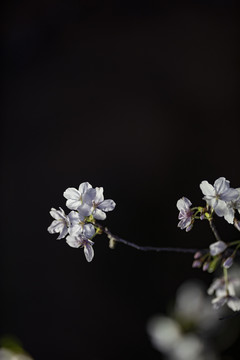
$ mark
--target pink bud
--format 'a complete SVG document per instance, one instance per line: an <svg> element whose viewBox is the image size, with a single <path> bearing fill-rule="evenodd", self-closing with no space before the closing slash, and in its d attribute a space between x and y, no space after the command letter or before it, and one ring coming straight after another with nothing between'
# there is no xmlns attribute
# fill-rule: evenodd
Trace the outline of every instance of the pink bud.
<svg viewBox="0 0 240 360"><path fill-rule="evenodd" d="M194 255L194 259L198 259L199 258L203 255L202 254L200 251L197 251Z"/></svg>
<svg viewBox="0 0 240 360"><path fill-rule="evenodd" d="M209 262L205 262L203 265L203 271L207 271L209 267Z"/></svg>
<svg viewBox="0 0 240 360"><path fill-rule="evenodd" d="M202 264L202 262L198 260L195 260L192 265L193 268L200 268Z"/></svg>

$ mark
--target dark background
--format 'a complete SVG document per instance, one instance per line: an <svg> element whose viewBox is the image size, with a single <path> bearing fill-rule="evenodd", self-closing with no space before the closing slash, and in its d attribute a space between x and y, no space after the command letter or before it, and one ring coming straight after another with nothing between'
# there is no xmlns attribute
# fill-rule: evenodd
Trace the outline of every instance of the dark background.
<svg viewBox="0 0 240 360"><path fill-rule="evenodd" d="M199 278L210 284L211 276L191 267L192 255L143 253L120 244L114 251L108 248L108 241L104 236L97 238L94 246L95 257L92 263L87 263L82 250L70 248L64 240L58 241L46 231L52 220L49 214L50 207L66 209L62 192L69 187L78 187L81 182L88 181L94 186L104 186L105 197L114 199L118 205L105 222L112 232L130 241L143 245L193 247L205 247L214 240L206 223L197 223L190 233L177 229L176 201L183 195L191 199L194 205L202 205L199 183L204 180L211 182L224 175L234 188L240 185L239 160L239 137L237 101L238 67L236 52L237 44L237 26L234 1L158 2L65 1L5 2L3 13L3 33L2 37L4 65L2 69L1 190L1 335L12 334L18 337L34 359L85 360L133 359L142 356L146 359L160 359L161 355L151 348L146 331L146 322L151 315L165 311L178 286L187 278ZM237 235L230 225L220 221L221 235L227 240L235 240ZM236 346L227 352L232 355Z"/></svg>

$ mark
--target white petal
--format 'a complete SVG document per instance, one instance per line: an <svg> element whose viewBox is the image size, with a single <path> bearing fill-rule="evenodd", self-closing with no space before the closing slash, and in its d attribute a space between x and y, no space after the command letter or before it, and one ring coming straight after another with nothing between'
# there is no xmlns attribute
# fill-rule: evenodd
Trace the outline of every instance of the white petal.
<svg viewBox="0 0 240 360"><path fill-rule="evenodd" d="M111 211L115 208L116 204L113 200L109 199L106 199L108 200L104 200L102 203L101 202L98 206L99 209L104 211L105 212Z"/></svg>
<svg viewBox="0 0 240 360"><path fill-rule="evenodd" d="M92 214L95 219L100 220L105 220L106 218L106 214L101 210L97 208L93 211L93 214Z"/></svg>
<svg viewBox="0 0 240 360"><path fill-rule="evenodd" d="M179 341L181 337L181 329L179 323L173 319L166 316L163 315L159 316L155 316L151 318L147 325L147 330L150 336L153 346L159 350L159 351L168 353L172 349L173 345Z"/></svg>
<svg viewBox="0 0 240 360"><path fill-rule="evenodd" d="M91 239L94 235L95 233L95 229L93 225L91 224L86 224L83 229L83 233L84 235L87 239Z"/></svg>
<svg viewBox="0 0 240 360"><path fill-rule="evenodd" d="M94 251L92 245L90 243L86 243L84 246L84 251L86 259L89 262L91 262L94 256Z"/></svg>
<svg viewBox="0 0 240 360"><path fill-rule="evenodd" d="M208 205L214 209L218 203L218 199L217 201L216 197L209 198L211 197L209 196L204 196L203 198L207 203Z"/></svg>
<svg viewBox="0 0 240 360"><path fill-rule="evenodd" d="M210 254L213 256L217 255L223 252L227 247L226 243L222 241L218 241L214 243L209 246L210 250Z"/></svg>
<svg viewBox="0 0 240 360"><path fill-rule="evenodd" d="M221 278L216 278L218 279L214 279L214 280L210 286L207 291L208 295L213 295L214 292L218 289L224 286L225 288L225 284L223 279Z"/></svg>
<svg viewBox="0 0 240 360"><path fill-rule="evenodd" d="M189 218L185 218L181 220L178 224L178 228L179 226L182 230L183 229L189 226L190 225L192 220L191 217L187 217Z"/></svg>
<svg viewBox="0 0 240 360"><path fill-rule="evenodd" d="M80 194L84 194L88 189L92 188L92 185L87 182L84 182L79 185L79 190Z"/></svg>
<svg viewBox="0 0 240 360"><path fill-rule="evenodd" d="M64 223L59 221L60 220L54 220L48 228L47 230L48 230L50 234L51 232L51 234L60 232L64 226Z"/></svg>
<svg viewBox="0 0 240 360"><path fill-rule="evenodd" d="M79 200L68 199L66 203L66 205L69 209L76 210L77 210L77 208L81 205L81 201Z"/></svg>
<svg viewBox="0 0 240 360"><path fill-rule="evenodd" d="M55 208L51 208L50 214L54 219L59 220L65 219L65 214L63 210L63 209L60 208L60 210L56 210Z"/></svg>
<svg viewBox="0 0 240 360"><path fill-rule="evenodd" d="M239 197L239 193L237 189L236 189L231 188L229 189L221 195L221 199L225 201L236 201Z"/></svg>
<svg viewBox="0 0 240 360"><path fill-rule="evenodd" d="M205 196L209 196L211 197L215 196L215 191L214 187L210 184L209 185L208 181L202 181L200 185L200 188L201 190Z"/></svg>
<svg viewBox="0 0 240 360"><path fill-rule="evenodd" d="M95 203L98 204L102 203L104 199L103 192L103 187L96 187Z"/></svg>
<svg viewBox="0 0 240 360"><path fill-rule="evenodd" d="M69 230L69 234L72 236L77 236L83 234L83 226L79 225L81 224L77 224L75 225L70 227Z"/></svg>
<svg viewBox="0 0 240 360"><path fill-rule="evenodd" d="M84 205L85 203L91 207L93 205L93 201L95 201L96 193L96 189L91 188L89 189L84 193L82 198L83 202Z"/></svg>
<svg viewBox="0 0 240 360"><path fill-rule="evenodd" d="M237 297L231 297L233 296L229 297L228 301L227 302L228 307L234 311L240 311L240 299Z"/></svg>
<svg viewBox="0 0 240 360"><path fill-rule="evenodd" d="M66 241L69 246L76 248L80 247L82 244L82 239L80 237L70 236L71 235L67 236Z"/></svg>
<svg viewBox="0 0 240 360"><path fill-rule="evenodd" d="M213 308L217 310L218 309L223 306L224 306L227 301L227 300L226 296L222 296L224 297L219 297L215 298L212 300Z"/></svg>
<svg viewBox="0 0 240 360"><path fill-rule="evenodd" d="M220 194L224 193L225 191L229 189L230 183L229 181L224 178L226 177L221 177L217 179L214 183L214 188L215 188L217 193Z"/></svg>
<svg viewBox="0 0 240 360"><path fill-rule="evenodd" d="M176 205L179 211L183 210L181 209L185 210L188 210L192 204L190 200L188 198L184 197L182 197L182 198L178 200Z"/></svg>
<svg viewBox="0 0 240 360"><path fill-rule="evenodd" d="M79 223L79 221L83 221L84 219L84 217L79 214L79 213L75 211L71 211L68 215L71 225L75 225Z"/></svg>
<svg viewBox="0 0 240 360"><path fill-rule="evenodd" d="M77 189L73 188L68 188L68 190L67 188L65 192L64 190L63 196L67 199L79 200L81 195Z"/></svg>
<svg viewBox="0 0 240 360"><path fill-rule="evenodd" d="M87 204L81 204L78 208L79 216L84 219L85 217L90 215L92 211L92 207Z"/></svg>
<svg viewBox="0 0 240 360"><path fill-rule="evenodd" d="M58 239L58 240L63 238L67 235L68 231L68 227L66 226L67 225L63 226L61 231L57 239Z"/></svg>
<svg viewBox="0 0 240 360"><path fill-rule="evenodd" d="M227 208L227 209L224 215L224 218L228 223L233 224L234 222L234 216L235 212L233 208Z"/></svg>
<svg viewBox="0 0 240 360"><path fill-rule="evenodd" d="M218 200L214 208L215 213L220 217L224 216L224 215L228 210L228 208L226 202L222 200Z"/></svg>

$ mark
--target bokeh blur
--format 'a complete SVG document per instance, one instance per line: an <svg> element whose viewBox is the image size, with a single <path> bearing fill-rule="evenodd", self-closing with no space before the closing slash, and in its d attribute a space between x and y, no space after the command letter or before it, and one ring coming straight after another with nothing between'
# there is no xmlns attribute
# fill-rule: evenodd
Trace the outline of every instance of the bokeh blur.
<svg viewBox="0 0 240 360"><path fill-rule="evenodd" d="M227 177L233 187L240 187L237 77L239 66L237 60L237 25L235 3L231 1L152 2L98 1L94 0L72 1L5 1L3 12L3 52L1 150L1 336L9 334L17 337L34 360L102 360L143 358L152 360L161 359L161 354L153 348L147 334L146 325L150 316L163 312L183 281L197 277L207 284L211 284L212 276L192 267L192 255L143 253L120 244L113 250L109 249L107 240L103 235L96 240L94 261L87 264L82 250L70 248L63 239L58 241L46 231L52 220L49 214L50 207L66 209L62 191L69 187L78 187L81 182L88 181L94 186L103 186L105 197L113 199L117 205L104 222L114 234L142 245L204 248L214 240L206 222L197 223L189 234L177 228L176 200L185 195L197 206L202 204L202 194L198 186L203 179L211 183L220 176ZM218 230L226 241L236 240L238 235L232 226L221 220ZM237 348L237 343L224 351L223 356L232 358Z"/></svg>

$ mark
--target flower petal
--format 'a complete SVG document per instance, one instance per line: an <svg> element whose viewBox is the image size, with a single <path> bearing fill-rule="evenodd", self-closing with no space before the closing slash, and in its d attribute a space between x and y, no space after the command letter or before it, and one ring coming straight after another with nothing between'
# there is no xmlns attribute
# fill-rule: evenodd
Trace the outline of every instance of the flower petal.
<svg viewBox="0 0 240 360"><path fill-rule="evenodd" d="M84 220L84 216L83 218L79 213L75 211L71 211L68 215L70 222L72 226L79 223L79 221L83 221Z"/></svg>
<svg viewBox="0 0 240 360"><path fill-rule="evenodd" d="M224 216L224 215L228 210L228 208L226 202L222 200L218 200L214 208L215 213L220 217Z"/></svg>
<svg viewBox="0 0 240 360"><path fill-rule="evenodd" d="M83 229L83 233L84 235L87 239L91 239L94 235L95 233L95 229L93 225L91 224L86 224Z"/></svg>
<svg viewBox="0 0 240 360"><path fill-rule="evenodd" d="M80 197L81 195L77 189L73 188L69 188L65 190L63 194L63 196L67 199L80 200Z"/></svg>
<svg viewBox="0 0 240 360"><path fill-rule="evenodd" d="M94 252L93 248L91 244L87 242L86 244L85 242L84 249L84 253L87 261L90 262L91 262L94 256Z"/></svg>
<svg viewBox="0 0 240 360"><path fill-rule="evenodd" d="M62 227L62 230L61 230L59 235L57 239L58 240L63 238L67 235L68 231L68 227L66 225Z"/></svg>
<svg viewBox="0 0 240 360"><path fill-rule="evenodd" d="M185 210L188 210L192 204L190 200L188 198L184 197L182 197L182 198L178 200L176 205L179 211L183 210L181 209Z"/></svg>
<svg viewBox="0 0 240 360"><path fill-rule="evenodd" d="M221 195L221 199L225 201L236 201L239 197L239 193L237 189L229 188L228 190Z"/></svg>
<svg viewBox="0 0 240 360"><path fill-rule="evenodd" d="M89 189L84 193L82 198L83 200L83 204L85 204L85 203L91 207L93 205L93 201L95 201L96 193L96 189L91 188Z"/></svg>
<svg viewBox="0 0 240 360"><path fill-rule="evenodd" d="M72 236L77 236L83 234L83 226L80 224L75 224L75 225L70 227L69 230L69 234Z"/></svg>
<svg viewBox="0 0 240 360"><path fill-rule="evenodd" d="M74 248L78 248L82 245L82 241L81 237L72 236L68 235L70 236L67 236L66 241L68 245Z"/></svg>
<svg viewBox="0 0 240 360"><path fill-rule="evenodd" d="M98 206L99 209L105 212L111 211L115 208L116 204L113 200L109 199L106 199L108 200L104 200L102 203L101 202Z"/></svg>
<svg viewBox="0 0 240 360"><path fill-rule="evenodd" d="M230 186L230 182L229 181L224 178L226 177L221 177L217 179L214 183L214 187L217 193L217 194L221 194L228 190Z"/></svg>
<svg viewBox="0 0 240 360"><path fill-rule="evenodd" d="M79 185L79 190L80 194L84 194L88 189L92 188L92 185L91 184L87 182L84 182Z"/></svg>
<svg viewBox="0 0 240 360"><path fill-rule="evenodd" d="M60 210L56 210L55 208L51 208L50 214L54 219L59 220L65 219L65 214L63 210L63 209L60 208Z"/></svg>
<svg viewBox="0 0 240 360"><path fill-rule="evenodd" d="M227 300L226 296L222 296L224 297L219 297L215 298L212 300L213 308L217 310L218 309L226 304Z"/></svg>
<svg viewBox="0 0 240 360"><path fill-rule="evenodd" d="M200 188L204 195L208 197L208 196L213 197L215 196L215 191L214 187L210 184L209 185L208 181L202 181L200 185Z"/></svg>
<svg viewBox="0 0 240 360"><path fill-rule="evenodd" d="M225 242L221 241L216 241L218 242L213 243L209 246L210 250L210 254L213 256L217 255L221 253L227 248L227 244Z"/></svg>
<svg viewBox="0 0 240 360"><path fill-rule="evenodd" d="M66 205L69 209L73 210L77 210L77 208L81 205L81 201L79 200L72 199L68 199L66 203Z"/></svg>
<svg viewBox="0 0 240 360"><path fill-rule="evenodd" d="M101 210L97 208L93 211L93 212L92 214L95 219L98 220L105 220L106 218L106 214Z"/></svg>
<svg viewBox="0 0 240 360"><path fill-rule="evenodd" d="M189 218L185 218L181 220L178 224L178 228L179 226L182 230L183 229L189 226L190 225L192 220L191 217L187 217Z"/></svg>
<svg viewBox="0 0 240 360"><path fill-rule="evenodd" d="M95 198L94 200L96 204L98 204L102 203L104 199L103 192L103 187L96 187L96 193Z"/></svg>
<svg viewBox="0 0 240 360"><path fill-rule="evenodd" d="M47 229L50 234L51 232L51 234L60 232L64 226L64 223L59 221L60 220L54 220L48 228L49 229Z"/></svg>
<svg viewBox="0 0 240 360"><path fill-rule="evenodd" d="M224 213L224 218L228 223L233 224L234 222L234 216L235 212L233 208L227 208L225 214Z"/></svg>
<svg viewBox="0 0 240 360"><path fill-rule="evenodd" d="M92 211L92 207L85 203L86 204L81 204L77 209L79 213L79 216L84 219L85 217L90 215ZM83 221L82 219L81 221Z"/></svg>
<svg viewBox="0 0 240 360"><path fill-rule="evenodd" d="M232 296L230 297L229 298L227 302L228 307L232 310L235 311L240 311L240 299L238 297L234 296L234 297Z"/></svg>

